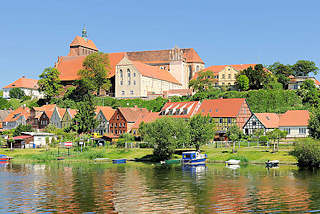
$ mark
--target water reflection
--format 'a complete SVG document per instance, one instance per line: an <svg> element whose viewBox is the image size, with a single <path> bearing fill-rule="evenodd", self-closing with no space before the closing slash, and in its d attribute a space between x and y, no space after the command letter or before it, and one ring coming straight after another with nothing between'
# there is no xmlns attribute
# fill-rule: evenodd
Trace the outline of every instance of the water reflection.
<svg viewBox="0 0 320 214"><path fill-rule="evenodd" d="M178 165L164 166L139 163L130 163L123 165L101 164L67 164L58 162L50 164L4 164L0 166L0 212L32 213L36 212L81 213L86 212L109 213L244 213L248 212L269 213L315 212L320 211L320 171L300 171L294 166L282 166L278 168L267 169L262 166L243 166L234 170L221 165L212 165L193 167L182 167Z"/></svg>

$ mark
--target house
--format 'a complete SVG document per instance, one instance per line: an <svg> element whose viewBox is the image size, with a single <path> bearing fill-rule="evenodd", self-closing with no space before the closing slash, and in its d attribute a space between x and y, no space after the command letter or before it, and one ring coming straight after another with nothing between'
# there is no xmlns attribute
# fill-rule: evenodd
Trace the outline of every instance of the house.
<svg viewBox="0 0 320 214"><path fill-rule="evenodd" d="M2 124L3 122L6 118L12 111L13 110L0 110L0 131L4 130L3 129L3 125Z"/></svg>
<svg viewBox="0 0 320 214"><path fill-rule="evenodd" d="M201 72L208 71L212 71L214 74L213 78L217 80L217 82L215 83L217 87L226 86L234 86L235 84L237 75L243 70L244 70L250 67L254 68L257 64L238 64L234 65L216 65L208 67L200 71ZM198 77L198 73L196 73L193 77L192 79L196 79Z"/></svg>
<svg viewBox="0 0 320 214"><path fill-rule="evenodd" d="M290 77L289 75L290 80L288 85L288 89L295 90L299 89L302 83L306 80L313 80L315 84L315 85L318 89L320 87L320 83L315 77L301 76L297 76L295 77L291 75Z"/></svg>
<svg viewBox="0 0 320 214"><path fill-rule="evenodd" d="M131 61L138 61L144 64L160 69L160 70L169 72L180 84L183 89L187 89L190 78L191 79L195 72L202 70L204 67L204 62L193 48L188 48L182 49L175 47L176 48L165 50L139 51L129 52L108 53L110 65L108 76L112 85L109 95L115 96L115 84L116 65L126 56ZM60 74L59 77L62 84L66 87L70 85L79 78L78 73L82 66L85 57L91 53L97 52L98 50L93 41L88 39L87 36L86 31L84 30L81 37L77 35L70 45L70 50L68 56L60 56L55 64Z"/></svg>
<svg viewBox="0 0 320 214"><path fill-rule="evenodd" d="M60 108L56 106L53 111L50 118L49 114L48 116L50 119L50 124L52 124L56 127L58 128L62 128L62 119L65 113L66 109L62 108Z"/></svg>
<svg viewBox="0 0 320 214"><path fill-rule="evenodd" d="M229 127L233 125L237 125L241 130L246 121L251 117L252 113L247 102L245 98L237 98L223 99L219 99L203 100L199 109L197 113L205 116L207 115L211 117L216 126L217 131L218 129L218 133L226 133Z"/></svg>
<svg viewBox="0 0 320 214"><path fill-rule="evenodd" d="M110 124L109 122L111 118L115 112L117 110L110 108L112 107L104 106L97 106L96 113L97 111L97 115L96 118L99 122L99 123L96 129L95 128L95 132L100 134L101 135L107 134L110 133Z"/></svg>
<svg viewBox="0 0 320 214"><path fill-rule="evenodd" d="M199 101L190 101L188 102L167 102L162 108L160 112L160 115L163 116L168 116L178 118L189 118L196 114L201 104L201 102Z"/></svg>
<svg viewBox="0 0 320 214"><path fill-rule="evenodd" d="M30 96L33 98L43 98L44 96L45 95L41 92L39 92L38 80L25 78L25 76L22 77L12 83L8 85L3 88L3 98L9 99L10 97L10 90L14 88L19 88L24 92L26 96Z"/></svg>
<svg viewBox="0 0 320 214"><path fill-rule="evenodd" d="M24 105L13 111L3 120L2 125L3 129L11 129L15 128L19 125L26 125L26 122L30 115L30 109Z"/></svg>
<svg viewBox="0 0 320 214"><path fill-rule="evenodd" d="M244 134L249 135L255 134L254 133L254 131L260 129L264 130L264 133L271 131L277 128L279 128L279 115L275 113L255 113L251 115L251 116L244 126L243 125L243 130Z"/></svg>
<svg viewBox="0 0 320 214"><path fill-rule="evenodd" d="M141 114L149 112L148 111L148 110L144 108L139 108L136 106L134 107L121 107L117 108L115 112L112 116L109 122L110 124L110 134L119 136L119 135L130 132L135 122L137 121Z"/></svg>
<svg viewBox="0 0 320 214"><path fill-rule="evenodd" d="M30 115L26 122L31 125L32 125L32 128L37 129L44 129L50 122L50 118L54 109L55 109L56 105L55 104L51 104L49 105L45 105L41 107L34 107L30 109Z"/></svg>
<svg viewBox="0 0 320 214"><path fill-rule="evenodd" d="M22 132L21 134L24 136L29 136L33 137L33 141L31 141L24 147L27 148L38 148L45 147L47 145L47 141L48 141L49 145L52 141L52 140L55 136L55 135L51 133L39 132ZM47 138L47 140L45 139Z"/></svg>
<svg viewBox="0 0 320 214"><path fill-rule="evenodd" d="M135 123L134 124L131 129L130 132L133 136L139 136L139 130L138 132L141 123L149 123L154 121L159 118L160 118L159 112L145 112L147 113L142 113Z"/></svg>
<svg viewBox="0 0 320 214"><path fill-rule="evenodd" d="M182 85L170 72L159 68L155 66L151 66L138 61L129 60L126 55L116 66L115 85L115 97L120 98L133 98L148 97L148 93L162 94L165 91L173 89L181 89Z"/></svg>
<svg viewBox="0 0 320 214"><path fill-rule="evenodd" d="M61 121L61 125L63 129L70 127L72 125L73 121L72 121L76 114L77 114L77 110L67 108L63 116Z"/></svg>
<svg viewBox="0 0 320 214"><path fill-rule="evenodd" d="M287 137L290 138L301 137L305 137L309 136L308 121L310 117L309 111L305 110L289 110L283 114L269 113L254 113L243 127L243 130L245 134L249 135L253 134L255 130L260 129L264 130L264 134L265 133L274 129L279 129L283 131L287 131Z"/></svg>
<svg viewBox="0 0 320 214"><path fill-rule="evenodd" d="M10 148L22 148L20 149L30 148L30 144L34 144L32 143L34 140L33 136L26 135L22 135L20 136L16 136L11 139L14 141L7 141L7 147Z"/></svg>

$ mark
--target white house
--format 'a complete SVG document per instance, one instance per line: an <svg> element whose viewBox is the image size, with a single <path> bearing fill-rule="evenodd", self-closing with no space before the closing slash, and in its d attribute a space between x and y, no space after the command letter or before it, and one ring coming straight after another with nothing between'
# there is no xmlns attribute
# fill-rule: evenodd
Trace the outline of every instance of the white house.
<svg viewBox="0 0 320 214"><path fill-rule="evenodd" d="M38 148L46 146L46 139L48 136L49 140L49 145L52 141L52 138L56 136L55 135L51 133L35 132L22 132L23 135L26 135L33 136L33 141L26 145L26 148Z"/></svg>
<svg viewBox="0 0 320 214"><path fill-rule="evenodd" d="M10 98L10 90L14 88L19 88L24 92L26 96L30 96L33 98L43 98L44 96L44 94L39 92L38 80L25 78L24 76L21 78L8 85L3 88L3 98L8 99Z"/></svg>

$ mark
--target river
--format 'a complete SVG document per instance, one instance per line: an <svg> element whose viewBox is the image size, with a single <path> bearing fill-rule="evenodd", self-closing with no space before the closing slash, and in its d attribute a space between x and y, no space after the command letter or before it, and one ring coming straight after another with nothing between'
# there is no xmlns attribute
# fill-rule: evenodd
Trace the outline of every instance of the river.
<svg viewBox="0 0 320 214"><path fill-rule="evenodd" d="M12 212L17 213L102 213L285 213L320 212L320 171L301 171L295 166L281 166L276 169L267 169L262 165L254 165L242 166L237 169L230 169L221 164L209 164L205 167L190 168L173 165L165 167L160 165L140 163L131 163L115 165L108 163L103 164L85 163L78 163L68 164L60 162L45 164L2 164L0 168L0 213Z"/></svg>

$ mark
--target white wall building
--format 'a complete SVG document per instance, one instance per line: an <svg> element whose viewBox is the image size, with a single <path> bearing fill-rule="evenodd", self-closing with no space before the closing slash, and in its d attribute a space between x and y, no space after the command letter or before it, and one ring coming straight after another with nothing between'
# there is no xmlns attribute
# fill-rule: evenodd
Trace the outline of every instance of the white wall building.
<svg viewBox="0 0 320 214"><path fill-rule="evenodd" d="M43 98L44 96L44 94L39 92L38 80L25 78L24 76L21 78L8 85L3 88L3 98L8 99L10 98L10 90L14 88L19 88L24 92L26 96L30 96L33 98Z"/></svg>

